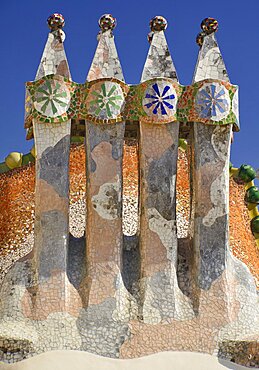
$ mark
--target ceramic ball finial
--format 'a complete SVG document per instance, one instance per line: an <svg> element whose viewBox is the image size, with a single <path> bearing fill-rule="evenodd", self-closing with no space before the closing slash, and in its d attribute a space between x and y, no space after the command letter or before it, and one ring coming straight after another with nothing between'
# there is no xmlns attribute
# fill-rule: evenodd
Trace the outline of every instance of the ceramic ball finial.
<svg viewBox="0 0 259 370"><path fill-rule="evenodd" d="M112 30L116 27L117 23L116 18L114 17L110 14L105 14L101 16L99 20L99 27L100 27L102 32L105 32L109 30Z"/></svg>
<svg viewBox="0 0 259 370"><path fill-rule="evenodd" d="M156 16L150 20L150 27L152 32L156 32L165 30L167 27L167 20L162 16Z"/></svg>
<svg viewBox="0 0 259 370"><path fill-rule="evenodd" d="M201 28L203 32L205 32L206 35L208 35L212 33L217 31L218 29L218 21L213 18L205 18L201 23Z"/></svg>
<svg viewBox="0 0 259 370"><path fill-rule="evenodd" d="M62 14L58 13L53 13L55 14L50 15L47 20L48 26L52 32L53 31L59 30L63 28L65 24L65 20Z"/></svg>

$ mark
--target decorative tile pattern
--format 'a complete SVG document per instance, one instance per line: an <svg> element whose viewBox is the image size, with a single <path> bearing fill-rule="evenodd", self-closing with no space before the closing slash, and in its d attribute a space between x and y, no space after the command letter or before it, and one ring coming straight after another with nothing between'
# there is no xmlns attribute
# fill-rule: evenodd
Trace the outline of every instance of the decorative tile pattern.
<svg viewBox="0 0 259 370"><path fill-rule="evenodd" d="M228 116L230 109L230 100L228 92L224 86L216 83L212 84L205 83L198 91L196 97L196 110L200 118L205 118L210 119L217 122L221 121Z"/></svg>
<svg viewBox="0 0 259 370"><path fill-rule="evenodd" d="M104 78L81 84L76 84L63 77L55 75L49 75L37 81L27 83L27 94L25 128L31 128L32 119L36 119L39 123L43 122L58 123L71 119L86 119L96 123L112 124L118 122L143 120L148 123L165 124L171 122L197 122L216 125L235 124L238 130L237 117L233 110L237 111L236 102L232 103L234 95L238 87L227 82L209 79L195 83L189 86L183 86L168 78L158 78L146 81L138 85L129 86L121 81L114 78Z"/></svg>
<svg viewBox="0 0 259 370"><path fill-rule="evenodd" d="M198 60L196 66L195 74L195 78L193 82L201 81L208 78L213 79L218 79L224 81L229 81L227 70L220 51L216 38L215 33L210 33L212 34L206 35L203 39L203 43L199 53Z"/></svg>
<svg viewBox="0 0 259 370"><path fill-rule="evenodd" d="M183 92L178 100L177 109L177 117L180 122L198 122L209 125L223 125L234 124L235 129L238 130L237 121L236 117L231 109L232 101L234 94L238 89L238 87L227 82L217 80L207 79L205 80L194 83L190 86L186 86L183 90ZM215 85L215 97L218 94L225 94L217 97L217 101L211 97L214 92L214 87L211 91L211 85Z"/></svg>
<svg viewBox="0 0 259 370"><path fill-rule="evenodd" d="M69 177L68 168L71 122L70 120L65 123L54 124L48 123L44 123L40 124L34 123L35 145L37 154L36 159L35 209L35 245L36 263L39 282L44 281L46 288L52 284L51 277L52 272L56 271L55 276L59 276L59 288L56 287L56 293L62 295L66 288L63 275L66 268L66 258L68 239L69 185ZM40 306L44 300L44 294L39 289L39 294L35 295L35 300Z"/></svg>
<svg viewBox="0 0 259 370"><path fill-rule="evenodd" d="M75 117L77 112L79 111L80 101L80 92L77 84L74 83L64 77L56 75L48 75L35 82L29 82L26 84L27 88L27 96L31 96L32 105L31 103L26 107L28 111L25 118L25 128L31 128L33 119L39 123L60 123L65 122L69 119Z"/></svg>
<svg viewBox="0 0 259 370"><path fill-rule="evenodd" d="M87 77L87 81L91 81L96 80L102 78L116 78L124 82L124 78L120 62L116 48L113 35L112 34L112 29L109 29L104 32L101 32L97 48L89 71ZM113 22L108 25L112 28L112 25L116 25ZM106 25L102 23L102 25L105 29Z"/></svg>
<svg viewBox="0 0 259 370"><path fill-rule="evenodd" d="M38 68L35 80L37 80L45 76L53 74L60 75L65 77L71 80L71 77L63 44L63 42L65 39L65 33L60 29L55 30L49 33L47 42L44 49L40 64ZM60 25L59 20L57 25Z"/></svg>
<svg viewBox="0 0 259 370"><path fill-rule="evenodd" d="M217 31L218 29L218 21L213 18L205 18L201 23L201 29L208 35Z"/></svg>
<svg viewBox="0 0 259 370"><path fill-rule="evenodd" d="M219 66L213 66L216 59L224 64L222 57L215 41L214 34L205 36L199 55L193 80L200 82L195 99L196 105L195 109L198 119L194 121L193 135L194 157L192 167L194 182L193 198L194 210L192 217L194 228L194 234L193 239L194 247L198 252L195 258L196 271L195 276L201 289L209 291L213 283L226 274L227 275L222 284L222 297L229 295L231 300L231 292L228 286L228 273L232 273L232 269L228 264L228 197L229 191L228 186L230 141L231 125L225 127L215 126L204 126L199 119L209 119L215 122L222 122L228 116L230 107L229 94L222 82L220 83L200 81L200 68L206 78L219 76ZM227 315L232 303L223 309ZM204 27L209 27L210 21L205 21ZM228 77L224 78L228 84Z"/></svg>
<svg viewBox="0 0 259 370"><path fill-rule="evenodd" d="M28 325L28 317L25 325L21 321L21 316L17 316L18 305L14 297L19 301L21 295L25 295L24 290L16 289L14 294L14 287L21 285L22 277L27 269L12 270L7 282L12 281L11 290L7 291L7 284L1 286L1 297L5 296L5 302L9 301L9 308L12 313L13 317L19 317L19 322L1 321L1 330L6 336L1 342L1 348L8 348L6 353L0 352L1 359L7 362L19 361L40 352L55 349L59 342L59 349L78 349L80 344L81 350L90 351L112 357L135 357L149 353L150 346L157 351L176 350L183 349L192 351L200 348L198 338L203 339L203 345L208 344L210 352L214 350L213 345L217 346L216 341L211 343L211 335L214 339L219 329L219 322L223 323L224 317L218 313L215 319L215 312L220 312L221 306L217 294L221 294L220 290L210 291L203 299L203 304L197 319L185 321L175 321L171 324L166 323L154 325L144 324L141 318L130 321L130 330L127 324L116 323L108 314L112 306L112 301L102 306L96 306L90 310L83 309L78 319L75 315L76 309L72 311L73 315L65 313L51 313L48 319L33 321L33 326ZM34 203L34 166L20 168L1 175L0 180L1 187L0 202L3 216L0 220L1 257L0 262L0 271L6 271L9 265L13 265L15 260L29 252L33 245L33 233L30 240L26 238L25 233L26 229L30 236L33 231ZM245 193L232 179L230 183L231 194L230 209L231 219L230 242L236 256L247 264L254 275L258 277L258 253L251 233L249 229L249 219L243 199ZM70 194L72 203L70 209L72 220L70 232L74 234L75 226L79 232L82 225L78 223L78 218L84 218L84 209L80 204L84 202L85 193L84 148L81 146L71 149L70 176ZM82 276L85 246L84 239L71 238L70 242L67 265L69 277L75 286L79 286ZM187 290L186 281L191 264L187 261L192 259L192 248L186 245L182 249L180 244L180 259L178 267L178 279L181 289ZM184 205L190 201L185 187L189 186L187 160L186 156L181 154L178 170L179 191L181 195L179 200ZM231 356L239 363L247 364L251 361L247 358L252 353L243 342L233 344ZM128 254L131 259L131 268L137 268L139 262L136 258L132 260L132 254L128 243L124 254ZM129 168L125 168L125 182L138 183L137 179L132 179L132 172ZM22 341L10 340L14 327ZM228 339L224 346L220 345L220 354L224 352L224 356L230 356L230 350L221 349L229 343ZM136 189L131 189L127 194L132 197L136 196ZM182 213L187 224L189 220L188 213ZM134 253L138 254L138 247L132 247ZM79 204L75 214L73 204ZM247 341L254 344L257 353L256 341ZM211 323L211 329L206 326L206 322ZM131 162L127 161L124 166L130 166ZM128 225L124 223L124 228L130 230ZM121 348L119 354L117 345ZM75 299L74 306L78 304ZM13 280L16 275L18 280ZM239 332L237 327L234 332Z"/></svg>
<svg viewBox="0 0 259 370"><path fill-rule="evenodd" d="M167 27L167 21L164 17L160 16L156 16L150 20L150 27L151 31L156 32L162 31L166 29Z"/></svg>
<svg viewBox="0 0 259 370"><path fill-rule="evenodd" d="M45 116L52 117L56 117L60 116L65 113L68 109L70 104L70 94L69 90L64 82L63 83L59 81L55 80L46 80L39 85L35 92L35 100L34 105L36 110L40 113Z"/></svg>
<svg viewBox="0 0 259 370"><path fill-rule="evenodd" d="M151 84L146 90L143 101L143 110L150 116L155 115L158 120L162 118L160 117L167 116L169 118L173 117L176 111L177 97L174 87L170 84L164 81L160 80Z"/></svg>
<svg viewBox="0 0 259 370"><path fill-rule="evenodd" d="M89 114L100 119L115 119L121 112L123 107L124 101L124 97L123 92L119 84L114 83L109 81L104 81L91 86L87 99L86 106Z"/></svg>
<svg viewBox="0 0 259 370"><path fill-rule="evenodd" d="M192 86L179 86L163 32L165 21L157 16L152 24L152 41L142 76L142 83L136 86L125 85L111 30L115 24L110 16L101 22L102 30L94 60L85 85L71 82L62 42L64 34L59 28L64 24L55 16L52 28L37 75L38 82L28 83L26 126L30 129L32 120L35 134L36 151L35 238L33 252L14 264L0 287L0 358L9 363L51 349L78 349L113 358L133 358L159 351L180 350L204 352L236 357L236 353L227 345L233 340L237 349L240 339L258 338L258 323L259 317L258 298L254 281L243 263L233 258L228 249L228 176L229 150L232 127L237 118L234 96L238 87L229 83L223 61L213 34L204 37ZM135 199L132 209L140 216L131 230L128 216L124 230L139 231L137 235L122 236L123 223L122 198L125 204L138 196L138 189L123 191L125 127L138 120L139 162L134 165L140 184L140 207ZM193 219L189 223L189 214L182 213L185 223L175 215L186 203L177 208L176 190L179 123L193 123L193 151L190 155L192 171L189 206ZM69 149L72 118L85 120L86 179L78 167L76 185L71 187L75 202L69 202ZM15 218L8 218L11 232L17 231L23 217ZM207 19L203 24L207 33L217 29L217 23ZM193 228L191 235L185 238L186 222ZM177 222L184 229L180 240L176 230ZM23 242L32 244L32 231L29 224L30 235ZM73 221L70 225L73 236L69 235L69 213ZM7 188L7 206L11 195ZM239 349L245 355L244 344ZM86 213L86 225L84 229L84 213ZM6 221L0 233L5 232Z"/></svg>
<svg viewBox="0 0 259 370"><path fill-rule="evenodd" d="M116 18L115 18L110 14L105 14L101 16L98 23L99 23L99 27L101 28L102 32L105 32L109 30L113 30L116 26L117 23Z"/></svg>
<svg viewBox="0 0 259 370"><path fill-rule="evenodd" d="M138 142L137 138L126 138L124 142L123 149L123 204L122 213L123 225L122 223L123 230L123 234L128 236L132 236L136 234L138 230L139 219L138 210L138 200L139 166L139 159Z"/></svg>
<svg viewBox="0 0 259 370"><path fill-rule="evenodd" d="M0 186L2 190L0 197L1 216L0 221L0 281L10 266L19 258L29 253L33 245L33 235L35 208L34 190L35 186L35 164L30 164L0 175ZM235 257L246 263L254 277L259 290L259 256L250 227L249 215L244 201L245 191L244 187L240 186L230 179L230 246ZM70 151L70 162L69 166L70 186L70 233L76 238L83 237L85 230L85 196L86 188L85 165L85 154L84 145L73 145ZM123 229L125 235L135 235L138 224L132 217L138 213L138 145L135 139L130 139L124 143L123 166L123 190L124 204ZM177 218L178 238L187 238L190 206L189 184L189 169L186 153L181 151L178 160L177 195Z"/></svg>
<svg viewBox="0 0 259 370"><path fill-rule="evenodd" d="M47 21L48 25L52 32L58 29L62 29L65 25L65 20L62 14L59 13L55 13L48 17Z"/></svg>
<svg viewBox="0 0 259 370"><path fill-rule="evenodd" d="M150 79L159 77L170 78L174 81L178 81L177 75L173 61L169 51L165 35L163 31L161 32L157 32L151 33L150 37L151 39L151 43L146 61L143 70L141 78L141 82L143 82Z"/></svg>

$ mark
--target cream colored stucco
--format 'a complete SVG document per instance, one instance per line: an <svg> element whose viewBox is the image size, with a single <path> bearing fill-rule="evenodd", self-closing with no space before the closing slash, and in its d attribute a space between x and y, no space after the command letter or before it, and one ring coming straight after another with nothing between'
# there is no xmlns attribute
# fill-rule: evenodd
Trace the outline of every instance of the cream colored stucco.
<svg viewBox="0 0 259 370"><path fill-rule="evenodd" d="M106 358L84 352L76 351L51 351L17 363L15 364L0 364L0 370L86 370L155 370L159 369L164 370L218 370L229 369L236 370L249 369L246 367L240 366L227 361L222 361L219 364L217 357L206 354L183 352L164 352L140 358L128 360L119 360Z"/></svg>

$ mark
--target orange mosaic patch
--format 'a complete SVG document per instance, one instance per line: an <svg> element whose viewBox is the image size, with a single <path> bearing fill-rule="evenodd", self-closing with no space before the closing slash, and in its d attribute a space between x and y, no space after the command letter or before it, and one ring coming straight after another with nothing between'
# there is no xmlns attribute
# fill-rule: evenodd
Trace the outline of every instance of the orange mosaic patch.
<svg viewBox="0 0 259 370"><path fill-rule="evenodd" d="M24 167L19 168L0 175L0 256L3 262L0 266L0 275L4 269L5 259L8 255L14 261L31 250L33 241L34 213L34 200L35 172L34 165L31 164ZM255 241L250 229L250 221L247 208L244 202L245 191L243 186L236 184L231 178L230 183L230 247L233 254L247 265L254 277L259 289L259 250L256 245ZM85 167L85 152L84 145L72 145L70 155L70 204L76 203L79 200L85 199L86 184ZM138 172L138 148L136 139L129 139L125 142L123 164L124 194L137 198L139 177ZM189 184L189 173L187 157L186 153L179 151L177 186L177 212L182 214L184 220L188 222L190 209L189 202L190 195Z"/></svg>
<svg viewBox="0 0 259 370"><path fill-rule="evenodd" d="M138 160L138 144L136 139L126 139L124 144L123 159L123 194L131 196L138 196L138 183L139 179L138 168L139 163Z"/></svg>

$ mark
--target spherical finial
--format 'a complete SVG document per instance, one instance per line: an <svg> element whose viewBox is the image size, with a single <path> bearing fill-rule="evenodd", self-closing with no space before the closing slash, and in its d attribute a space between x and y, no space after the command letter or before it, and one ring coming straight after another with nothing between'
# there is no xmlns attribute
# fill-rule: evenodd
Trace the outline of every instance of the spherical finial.
<svg viewBox="0 0 259 370"><path fill-rule="evenodd" d="M217 31L218 29L218 21L213 18L205 18L201 23L201 29L206 33L204 34L208 35L212 33Z"/></svg>
<svg viewBox="0 0 259 370"><path fill-rule="evenodd" d="M201 47L203 43L204 39L204 38L206 35L206 33L205 32L201 32L197 35L196 39L196 43Z"/></svg>
<svg viewBox="0 0 259 370"><path fill-rule="evenodd" d="M5 164L11 169L13 169L21 166L22 164L22 162L23 154L18 152L11 152L5 159Z"/></svg>
<svg viewBox="0 0 259 370"><path fill-rule="evenodd" d="M259 204L259 190L257 186L251 186L253 187L249 187L246 192L245 199L246 202L254 204Z"/></svg>
<svg viewBox="0 0 259 370"><path fill-rule="evenodd" d="M150 20L150 27L152 32L158 31L162 31L166 29L167 27L167 20L162 16L156 16Z"/></svg>
<svg viewBox="0 0 259 370"><path fill-rule="evenodd" d="M49 17L47 20L48 25L51 31L55 31L63 28L65 24L65 20L62 14L56 13L55 13L50 16Z"/></svg>
<svg viewBox="0 0 259 370"><path fill-rule="evenodd" d="M99 27L100 27L102 32L106 32L108 30L112 30L116 27L117 23L116 18L114 17L110 14L105 14L101 16L99 20Z"/></svg>

